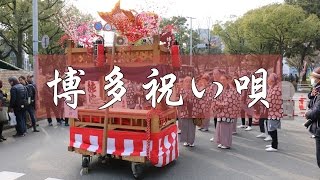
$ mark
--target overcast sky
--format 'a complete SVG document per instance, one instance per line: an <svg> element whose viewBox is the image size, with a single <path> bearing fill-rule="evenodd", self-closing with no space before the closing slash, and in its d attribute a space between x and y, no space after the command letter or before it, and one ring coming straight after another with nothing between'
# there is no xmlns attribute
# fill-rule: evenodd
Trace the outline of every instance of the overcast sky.
<svg viewBox="0 0 320 180"><path fill-rule="evenodd" d="M143 10L146 11L153 11L164 17L177 16L177 15L184 16L191 16L197 19L193 20L195 28L199 25L203 27L207 25L205 18L210 16L213 22L218 21L224 21L229 19L233 15L240 16L249 10L273 3L283 3L283 0L121 0L121 8L126 9L134 9L139 12ZM118 0L72 0L72 3L76 5L80 9L85 12L93 15L98 18L97 11L102 11L106 12L110 11Z"/></svg>

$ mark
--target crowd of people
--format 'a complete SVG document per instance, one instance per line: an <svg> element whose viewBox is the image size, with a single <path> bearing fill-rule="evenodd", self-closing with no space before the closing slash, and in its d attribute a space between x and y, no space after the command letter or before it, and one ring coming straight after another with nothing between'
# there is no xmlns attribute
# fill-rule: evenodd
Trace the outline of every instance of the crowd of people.
<svg viewBox="0 0 320 180"><path fill-rule="evenodd" d="M2 90L3 83L0 79L0 110L1 114L0 123L0 143L6 140L2 133L5 123L9 120L11 116L5 116L2 114L13 114L16 121L15 130L16 128L16 133L13 137L22 137L26 135L28 128L32 128L32 132L41 132L36 128L38 127L36 115L36 107L37 89L35 84L32 79L33 79L33 75L28 75L27 77L23 76L18 77L12 77L8 78L8 82L11 86L10 93L10 99L7 93ZM59 116L56 116L57 121L60 126L64 120L65 122L65 126L69 126L68 122L68 118L59 118ZM48 117L48 122L49 126L52 126L52 119Z"/></svg>
<svg viewBox="0 0 320 180"><path fill-rule="evenodd" d="M278 151L278 131L281 127L281 119L283 115L282 106L282 101L280 81L277 74L273 73L269 74L267 82L267 95L266 100L271 103L268 109L260 102L248 109L248 93L250 93L250 88L244 91L241 96L237 95L236 86L234 80L236 78L219 71L211 73L212 79L209 74L204 74L197 78L196 83L198 90L206 89L206 95L200 100L193 97L191 89L191 77L185 77L181 85L180 93L186 102L184 105L178 108L179 124L179 133L182 135L180 139L184 146L191 147L195 147L195 137L197 124L200 131L205 132L209 130L210 121L214 121L214 136L209 140L217 142L217 148L226 149L232 148L232 136L237 133L237 128L244 128L246 132L252 130L252 124L253 118L259 119L260 134L255 137L260 138L264 138L264 141L271 141L271 144L266 146L266 152L274 152ZM318 117L320 116L320 86L320 68L316 68L310 75L312 90L308 95L310 102L308 106L308 110L304 117L308 120L304 125L314 137L316 141L316 155L318 165L320 169L320 121ZM209 83L216 81L221 82L224 88L222 94L218 97L213 97L217 90L216 85ZM201 126L196 123L199 117L202 121ZM241 119L241 125L237 126L237 119ZM245 123L248 118L248 124Z"/></svg>
<svg viewBox="0 0 320 180"><path fill-rule="evenodd" d="M268 91L266 99L270 102L273 101L268 109L260 102L250 108L248 108L249 101L248 96L250 92L250 88L245 90L241 95L238 94L234 80L237 76L230 76L223 72L219 71L213 71L213 73L200 75L196 80L196 85L199 91L206 89L205 95L200 99L193 96L191 89L191 77L185 77L181 85L180 94L182 95L185 102L183 106L178 107L179 127L181 134L181 138L180 139L184 146L195 147L195 141L196 125L195 120L200 118L203 121L197 130L204 132L209 130L210 121L214 121L214 136L209 140L217 143L218 148L225 149L230 149L232 146L232 136L237 133L237 121L238 118L242 120L241 124L238 128L245 128L246 132L252 130L252 121L254 117L259 118L259 122L261 134L257 135L257 138L265 138L264 141L271 141L270 145L266 146L266 151L271 152L277 151L278 147L278 140L277 129L281 128L282 109L277 107L282 103L281 98L278 94L281 90L278 84L279 80L277 74L273 73L268 76ZM223 93L217 97L214 97L217 91L217 85L210 83L215 81L220 82L223 86ZM246 118L248 118L248 125L246 125Z"/></svg>
<svg viewBox="0 0 320 180"><path fill-rule="evenodd" d="M8 99L8 95L1 90L0 96L1 100L1 104L2 112L6 106L7 111L14 113L16 121L15 129L16 127L16 133L13 137L21 136L25 136L27 132L27 125L26 116L28 112L34 132L39 132L36 127L35 112L35 101L34 103L35 95L35 88L32 83L31 76L28 76L28 80L24 76L20 76L19 79L15 77L10 77L7 82L11 85L10 94L10 99ZM4 124L4 120L2 120L1 127L1 132L2 132ZM1 133L1 138L2 141L6 140ZM0 90L3 83L1 80L1 85Z"/></svg>

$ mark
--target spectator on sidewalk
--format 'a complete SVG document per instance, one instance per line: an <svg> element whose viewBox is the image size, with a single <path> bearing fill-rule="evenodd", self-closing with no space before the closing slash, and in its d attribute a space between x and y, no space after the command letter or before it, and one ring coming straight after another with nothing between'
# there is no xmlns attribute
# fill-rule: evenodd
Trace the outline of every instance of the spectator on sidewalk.
<svg viewBox="0 0 320 180"><path fill-rule="evenodd" d="M0 79L0 111L6 111L5 108L4 108L7 96L7 94L5 94L2 90L3 83ZM4 141L7 139L2 135L4 134L2 134L5 121L2 119L0 119L0 142ZM4 113L8 113L6 112L1 112Z"/></svg>
<svg viewBox="0 0 320 180"><path fill-rule="evenodd" d="M32 84L35 88L36 86L36 85L33 80L32 77L33 79L33 75L27 75L27 83L30 84Z"/></svg>
<svg viewBox="0 0 320 180"><path fill-rule="evenodd" d="M35 90L35 96L34 94L35 100L34 101L35 105L34 106L36 112L37 108L36 110L37 105L36 107L36 101L39 99L37 91L37 87L34 81L33 82L33 77L35 76L31 75L28 75L27 78L27 83L33 85L33 87ZM38 126L40 125L36 123L36 126Z"/></svg>
<svg viewBox="0 0 320 180"><path fill-rule="evenodd" d="M291 83L295 81L293 80L295 80L293 75L291 74L293 73L290 73L289 78L289 80Z"/></svg>
<svg viewBox="0 0 320 180"><path fill-rule="evenodd" d="M28 98L30 98L30 104L27 106L26 111L28 113L31 120L31 124L33 128L33 132L39 132L36 127L35 107L35 103L36 91L35 87L31 84L28 84L27 80L24 76L20 76L19 78L19 82L26 87L28 95Z"/></svg>
<svg viewBox="0 0 320 180"><path fill-rule="evenodd" d="M26 105L27 97L27 91L25 87L21 84L19 82L17 78L15 77L10 77L8 80L9 84L11 85L10 94L10 101L9 112L14 112L14 115L15 113L17 123L16 128L17 133L13 136L16 137L20 137L25 136L27 131L26 128L26 109L27 103Z"/></svg>
<svg viewBox="0 0 320 180"><path fill-rule="evenodd" d="M309 109L305 115L306 120L308 121L303 125L307 128L308 128L311 133L315 135L316 147L316 155L318 167L320 168L320 122L319 118L320 108L320 95L319 97L320 91L320 68L316 68L311 74L310 81L311 79L311 85L313 86L313 90L310 94L310 99L312 96L312 100L311 100L309 105L308 106Z"/></svg>

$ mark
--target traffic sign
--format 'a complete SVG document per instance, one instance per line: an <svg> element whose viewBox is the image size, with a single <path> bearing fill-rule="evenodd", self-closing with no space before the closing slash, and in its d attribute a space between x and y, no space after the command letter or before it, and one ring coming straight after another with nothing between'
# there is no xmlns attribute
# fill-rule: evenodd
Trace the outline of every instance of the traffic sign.
<svg viewBox="0 0 320 180"><path fill-rule="evenodd" d="M206 44L197 44L197 48L199 49L204 48L206 48Z"/></svg>
<svg viewBox="0 0 320 180"><path fill-rule="evenodd" d="M49 36L48 35L44 35L42 38L41 45L42 43L42 48L46 49L47 47L48 49L49 43Z"/></svg>
<svg viewBox="0 0 320 180"><path fill-rule="evenodd" d="M109 24L105 24L104 29L106 31L111 31L112 30L112 26Z"/></svg>
<svg viewBox="0 0 320 180"><path fill-rule="evenodd" d="M97 22L94 24L94 28L98 31L102 30L103 26L101 22Z"/></svg>

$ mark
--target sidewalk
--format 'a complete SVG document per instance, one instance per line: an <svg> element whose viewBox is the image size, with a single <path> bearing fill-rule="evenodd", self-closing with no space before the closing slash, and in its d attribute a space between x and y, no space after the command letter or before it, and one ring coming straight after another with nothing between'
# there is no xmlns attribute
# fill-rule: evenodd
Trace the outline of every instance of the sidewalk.
<svg viewBox="0 0 320 180"><path fill-rule="evenodd" d="M4 126L4 130L10 129L15 127L14 126L10 126L9 124L9 120ZM44 120L47 120L45 119L37 119L37 122Z"/></svg>

